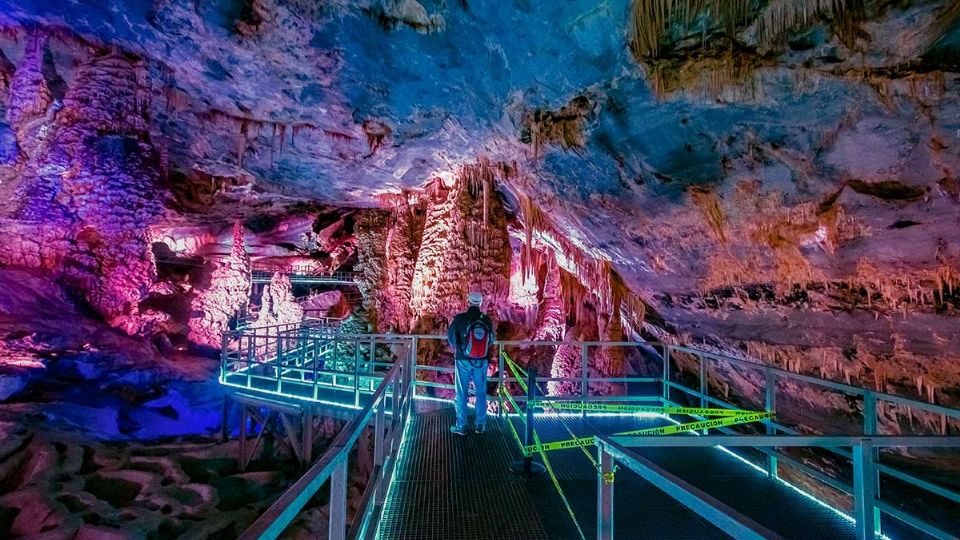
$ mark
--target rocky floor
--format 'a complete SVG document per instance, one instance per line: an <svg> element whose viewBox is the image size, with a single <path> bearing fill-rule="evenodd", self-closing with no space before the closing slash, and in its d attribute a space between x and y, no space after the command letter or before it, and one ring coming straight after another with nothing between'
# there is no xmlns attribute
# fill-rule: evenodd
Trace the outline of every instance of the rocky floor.
<svg viewBox="0 0 960 540"><path fill-rule="evenodd" d="M220 441L223 393L217 381L218 361L171 347L163 351L146 340L128 337L84 312L63 289L41 274L0 267L0 329L0 508L0 538L78 539L235 538L303 472L287 448L266 437L247 471L239 471L237 440ZM326 509L322 495L286 532L289 537L316 537L326 535ZM332 434L336 427L330 420L321 429ZM238 419L229 416L235 432ZM323 440L315 449L322 452Z"/></svg>

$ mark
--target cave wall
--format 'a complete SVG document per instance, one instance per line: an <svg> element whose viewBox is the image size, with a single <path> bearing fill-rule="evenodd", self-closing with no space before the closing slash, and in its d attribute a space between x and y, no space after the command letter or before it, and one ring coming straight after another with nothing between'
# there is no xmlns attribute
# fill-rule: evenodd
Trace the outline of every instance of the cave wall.
<svg viewBox="0 0 960 540"><path fill-rule="evenodd" d="M453 178L482 155L513 170L501 183L510 215L532 215L523 204L551 217L551 227L523 224L535 237L519 243L514 229L508 284L483 284L506 298L502 320L529 326L533 283L525 267L528 250L555 253L559 266L582 283L585 292L566 302L578 336L619 335L604 264L611 267L640 301L621 299L625 336L638 334L753 356L795 369L954 404L958 257L955 216L958 208L956 5L947 1L865 2L851 19L831 4L804 11L805 2L756 3L736 13L717 3L712 16L688 15L673 3L653 18L642 16L646 0L550 2L541 0L484 5L390 2L367 8L341 2L303 11L269 1L235 14L213 6L113 0L73 11L53 2L4 2L0 82L7 91L0 134L0 184L11 241L0 248L3 261L57 268L97 310L128 331L148 333L157 321L137 306L151 283L150 234L126 225L133 220L167 231L151 201L192 191L192 208L217 207L228 193L232 204L256 203L266 191L345 204L374 205L443 178L423 201L411 201L413 226L393 227L377 241L393 296L368 307L384 318L383 328L413 329L420 312L445 318L466 284L435 285L437 268L461 272L475 263L448 259L449 228L476 220L442 195L463 192ZM143 205L134 213L83 198L109 199L108 190ZM172 193L156 193L144 178L155 178ZM451 225L438 226L447 207L456 216ZM92 289L117 289L110 299L97 298ZM43 213L43 226L26 221L28 212ZM71 163L57 149L88 157ZM542 276L537 275L537 302L543 302ZM490 39L452 40L453 35L478 35ZM591 304L581 318L574 299ZM130 16L105 25L118 10ZM135 260L128 272L114 261ZM850 365L837 368L837 350Z"/></svg>

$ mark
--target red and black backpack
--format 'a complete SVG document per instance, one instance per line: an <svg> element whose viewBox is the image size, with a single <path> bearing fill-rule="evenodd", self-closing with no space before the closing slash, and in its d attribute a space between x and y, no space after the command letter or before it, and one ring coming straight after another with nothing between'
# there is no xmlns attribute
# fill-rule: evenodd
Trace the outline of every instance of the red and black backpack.
<svg viewBox="0 0 960 540"><path fill-rule="evenodd" d="M492 328L488 318L483 316L468 323L462 337L462 355L465 359L474 360L487 360L492 339Z"/></svg>

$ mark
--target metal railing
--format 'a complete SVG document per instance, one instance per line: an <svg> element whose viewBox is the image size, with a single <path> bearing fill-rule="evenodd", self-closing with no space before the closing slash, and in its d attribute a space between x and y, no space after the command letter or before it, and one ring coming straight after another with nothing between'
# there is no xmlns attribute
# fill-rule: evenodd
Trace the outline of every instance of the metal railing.
<svg viewBox="0 0 960 540"><path fill-rule="evenodd" d="M863 540L874 538L878 531L875 509L880 502L877 497L879 474L874 454L881 447L947 447L960 448L960 437L872 437L828 436L788 436L708 435L697 437L665 437L649 436L627 437L597 437L598 457L598 539L611 540L614 534L614 483L606 480L616 469L616 462L620 463L735 538L761 539L780 538L775 533L633 452L626 447L690 447L709 448L719 446L728 447L771 448L782 447L851 448L853 475L854 517L857 538ZM927 530L936 536L953 537L949 532Z"/></svg>
<svg viewBox="0 0 960 540"><path fill-rule="evenodd" d="M269 266L259 265L254 265L251 271L251 283L266 283L270 282L274 274L279 272L288 275L292 283L320 283L343 284L357 284L361 273L352 271L330 271L319 269L311 265L273 265Z"/></svg>
<svg viewBox="0 0 960 540"><path fill-rule="evenodd" d="M658 344L662 354L664 374L671 373L672 361L685 355L684 360L696 361L698 388L692 388L664 376L663 384L663 404L668 405L679 405L683 398L690 399L704 407L715 406L737 409L743 406L710 395L709 374L722 375L721 370L711 368L718 364L725 363L736 367L740 376L749 377L751 372L763 386L763 408L776 412L781 383L796 383L860 400L860 435L867 438L879 436L880 408L885 404L891 404L960 421L960 410L935 404L802 374L776 367L747 360L686 347ZM765 456L765 469L771 478L779 477L779 467L785 465L824 485L855 498L857 486L811 466L773 446L762 445L756 448ZM879 445L873 445L871 449L873 462L879 475L876 480L876 490L878 494L881 479L893 479L955 504L960 504L960 492L936 484L889 464L879 463ZM871 522L877 525L875 532L880 533L881 514L886 514L911 527L937 538L956 538L957 532L948 532L907 510L895 506L881 499L867 501L872 517ZM765 421L767 436L784 435L799 436L810 435L796 428L785 425L781 417ZM844 460L854 460L856 453L839 445L816 446ZM726 434L739 434L734 428L715 428ZM682 398L674 398L672 390L681 394ZM894 444L888 447L902 446Z"/></svg>
<svg viewBox="0 0 960 540"><path fill-rule="evenodd" d="M381 380L370 400L350 423L342 429L319 460L248 528L238 537L243 540L277 538L325 484L330 483L328 538L332 540L342 540L346 538L369 538L376 531L389 485L394 473L404 431L412 410L414 383L415 350L411 349L409 353L398 359ZM357 510L352 519L348 519L347 506L350 455L363 433L371 426L373 431L373 469L368 479Z"/></svg>
<svg viewBox="0 0 960 540"><path fill-rule="evenodd" d="M496 344L524 364L542 354L536 348L547 347L552 354L564 346L570 355L580 358L578 377L536 377L538 385L560 384L563 395L551 395L551 401L630 402L651 402L668 406L692 406L740 409L756 406L775 412L782 387L791 383L833 392L861 401L862 422L858 433L846 434L876 441L880 420L878 404L892 404L960 420L960 410L797 373L764 364L692 348L655 343L621 342L589 342L503 341ZM297 327L277 329L275 335L259 330L230 333L230 344L225 339L221 378L226 383L257 390L249 381L257 381L275 393L284 394L287 388L306 388L305 392L286 396L323 402L323 392L337 389L348 393L338 404L359 408L366 396L376 393L398 347L410 348L415 385L427 393L439 389L453 391L454 366L422 365L416 360L424 342L446 340L439 335L334 334L321 328L309 329ZM641 349L661 359L660 373L645 377L602 377L595 371L597 353L614 349L625 351ZM775 479L783 467L789 467L822 484L856 497L857 486L813 467L769 444L754 447L766 456L766 472ZM877 478L874 493L879 493L879 478L891 478L953 503L960 504L960 493L878 460L878 449L885 444L868 444ZM744 405L711 394L711 375L715 386L725 373L721 367L729 367L763 388L763 402ZM899 521L938 538L953 538L952 534L902 508L898 508L877 496L864 502L872 516L870 523L879 525L881 513L891 516ZM487 380L499 386L497 394L488 396L502 400L500 388L518 388L521 382L505 369L503 355L499 355L497 374ZM764 421L767 436L800 436L805 434L777 418ZM857 454L843 445L818 445L841 458L854 460ZM620 395L607 395L594 391L595 384L624 385ZM739 434L733 428L714 428L722 433ZM522 405L529 398L518 394L513 401ZM511 412L503 401L499 401L499 412ZM696 381L687 386L678 377ZM638 387L650 389L628 395ZM824 417L823 422L831 425L834 419Z"/></svg>

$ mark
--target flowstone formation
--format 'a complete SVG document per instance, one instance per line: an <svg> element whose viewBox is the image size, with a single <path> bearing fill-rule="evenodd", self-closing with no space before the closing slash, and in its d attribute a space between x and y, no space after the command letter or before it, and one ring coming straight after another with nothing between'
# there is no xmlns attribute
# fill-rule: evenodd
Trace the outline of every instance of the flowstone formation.
<svg viewBox="0 0 960 540"><path fill-rule="evenodd" d="M131 334L148 333L164 319L162 314L139 308L156 276L149 245L149 226L163 214L162 197L155 187L159 172L156 153L149 140L145 114L148 105L143 64L114 51L88 57L62 95L55 102L43 71L47 38L41 34L33 34L11 84L7 118L16 131L23 159L5 191L15 202L8 207L8 216L27 231L43 228L60 250L44 253L50 245L18 257L22 263L56 268L87 302L113 324ZM63 81L54 74L49 78L56 79L63 93ZM30 245L23 240L10 251Z"/></svg>

